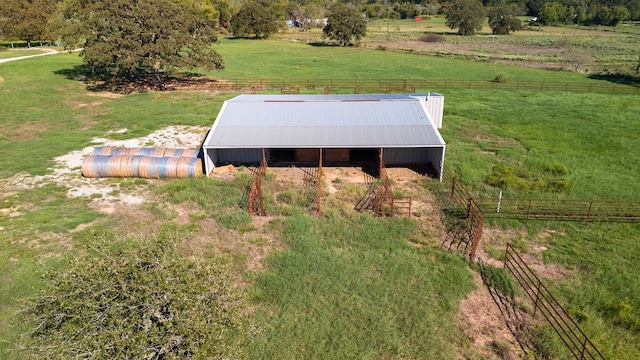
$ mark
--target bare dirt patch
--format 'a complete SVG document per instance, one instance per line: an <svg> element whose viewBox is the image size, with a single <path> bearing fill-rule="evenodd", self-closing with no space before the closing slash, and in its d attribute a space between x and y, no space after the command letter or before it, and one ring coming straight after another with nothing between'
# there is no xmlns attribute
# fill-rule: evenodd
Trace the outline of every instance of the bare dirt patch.
<svg viewBox="0 0 640 360"><path fill-rule="evenodd" d="M71 105L73 108L92 107L101 105L103 102L99 100L95 100L97 101L87 102L72 102Z"/></svg>
<svg viewBox="0 0 640 360"><path fill-rule="evenodd" d="M529 67L549 69L557 69L562 68L565 62L564 57L565 48L559 47L496 43L448 43L438 42L432 43L412 40L414 41L404 41L372 43L366 45L375 48L381 47L395 51L409 51L413 53L421 53L427 55L450 57L458 57L483 60L498 63L506 63Z"/></svg>
<svg viewBox="0 0 640 360"><path fill-rule="evenodd" d="M85 156L89 155L97 146L114 146L129 147L152 146L175 148L198 148L203 140L208 128L204 127L176 126L170 126L141 138L122 140L113 140L108 137L92 139L93 146L87 147L55 158L56 165L49 174L41 176L31 176L25 173L21 173L0 181L0 192L7 193L52 184L68 187L68 197L87 197L92 199L91 206L105 213L114 213L114 207L124 205L139 205L145 202L148 195L143 188L124 189L120 186L123 181L116 179L105 179L83 178L81 172L82 162ZM125 134L127 129L122 129L113 133Z"/></svg>
<svg viewBox="0 0 640 360"><path fill-rule="evenodd" d="M494 258L488 252L491 247L499 254L504 254L507 243L515 244L516 248L520 244L524 244L526 251L518 250L518 253L527 264L531 268L544 279L558 279L570 276L572 271L556 264L545 263L544 258L544 252L548 249L542 242L546 239L555 235L555 231L551 230L543 230L533 238L528 236L525 230L505 229L489 226L485 226L483 230L483 243L478 250L478 258L482 261L495 267L503 267L503 260Z"/></svg>
<svg viewBox="0 0 640 360"><path fill-rule="evenodd" d="M474 281L479 288L471 293L461 302L458 316L459 325L474 347L482 356L493 359L517 359L522 357L522 351L517 340L508 327L500 310L496 305L487 288L485 287L479 274L474 273ZM505 351L498 356L495 351L495 344L502 344Z"/></svg>
<svg viewBox="0 0 640 360"><path fill-rule="evenodd" d="M124 94L121 94L109 92L101 92L95 91L97 92L89 92L85 95L89 96L114 99L116 98L119 98L124 96Z"/></svg>

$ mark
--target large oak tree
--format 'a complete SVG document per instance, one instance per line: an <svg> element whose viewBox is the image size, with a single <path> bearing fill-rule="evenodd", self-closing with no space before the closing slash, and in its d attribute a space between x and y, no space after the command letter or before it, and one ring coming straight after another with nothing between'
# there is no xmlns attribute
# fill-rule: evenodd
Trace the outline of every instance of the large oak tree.
<svg viewBox="0 0 640 360"><path fill-rule="evenodd" d="M335 3L331 8L331 12L328 18L327 24L323 29L323 36L337 41L343 46L349 45L354 38L357 42L366 35L366 19L355 9L347 7L341 3Z"/></svg>
<svg viewBox="0 0 640 360"><path fill-rule="evenodd" d="M85 64L92 73L109 78L126 79L132 81L152 75L156 78L158 87L162 85L162 75L169 71L177 69L220 69L224 67L222 57L211 47L217 41L215 22L208 19L193 7L181 5L169 0L70 0L65 11L66 21L70 26L64 39L67 47L74 47L79 42L84 48L81 54Z"/></svg>
<svg viewBox="0 0 640 360"><path fill-rule="evenodd" d="M49 23L51 19L56 13L57 8L54 0L0 0L0 35L10 39L21 40L25 40L29 48L34 40L53 40L49 33Z"/></svg>
<svg viewBox="0 0 640 360"><path fill-rule="evenodd" d="M278 30L276 15L270 7L264 6L258 2L249 1L244 4L234 16L231 26L234 36L245 37L253 34L256 38L266 38L270 35Z"/></svg>
<svg viewBox="0 0 640 360"><path fill-rule="evenodd" d="M480 0L455 0L445 8L446 21L445 23L449 28L453 29L457 28L460 35L474 35L476 31L480 31L485 17L485 8Z"/></svg>
<svg viewBox="0 0 640 360"><path fill-rule="evenodd" d="M521 20L517 18L518 11L516 7L512 5L508 6L502 6L489 9L488 16L489 25L492 29L492 33L496 35L507 35L512 32L522 30L522 24Z"/></svg>

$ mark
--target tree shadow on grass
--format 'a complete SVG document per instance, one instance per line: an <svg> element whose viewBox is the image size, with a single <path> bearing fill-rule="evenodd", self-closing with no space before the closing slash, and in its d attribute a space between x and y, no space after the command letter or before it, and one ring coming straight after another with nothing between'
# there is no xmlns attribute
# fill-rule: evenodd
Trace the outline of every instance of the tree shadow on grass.
<svg viewBox="0 0 640 360"><path fill-rule="evenodd" d="M337 44L333 44L322 41L313 41L308 43L308 45L315 47L336 47L339 45Z"/></svg>
<svg viewBox="0 0 640 360"><path fill-rule="evenodd" d="M603 74L590 74L588 77L595 80L602 80L612 82L618 84L637 86L640 86L640 75L635 75L624 73L607 73Z"/></svg>
<svg viewBox="0 0 640 360"><path fill-rule="evenodd" d="M76 65L72 68L61 69L54 71L54 74L64 76L67 80L85 81L92 75L88 68L84 65Z"/></svg>
<svg viewBox="0 0 640 360"><path fill-rule="evenodd" d="M156 91L193 90L204 90L219 87L224 85L222 81L203 76L202 74L191 72L177 73L171 74L163 73L160 81L152 74L130 78L106 76L92 73L85 65L77 65L72 68L62 69L54 71L54 74L63 76L69 80L84 82L88 91L95 92L109 92L126 94L139 92Z"/></svg>

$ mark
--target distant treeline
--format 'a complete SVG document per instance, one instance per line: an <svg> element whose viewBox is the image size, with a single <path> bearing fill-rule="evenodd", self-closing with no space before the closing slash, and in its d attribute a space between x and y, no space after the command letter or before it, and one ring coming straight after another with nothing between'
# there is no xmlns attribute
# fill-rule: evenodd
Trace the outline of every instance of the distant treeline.
<svg viewBox="0 0 640 360"><path fill-rule="evenodd" d="M640 20L640 0L481 0L485 8L516 6L521 14L530 16L543 24L564 24L597 25L607 25L616 26L620 21L629 20L636 21ZM348 1L347 4L357 8L366 16L372 18L382 18L403 19L421 16L435 15L441 13L448 4L457 0L423 0L401 1L375 0L361 0L359 1ZM316 12L311 8L321 9L327 7L327 1L321 0L289 0L289 4L295 4L299 7ZM290 5L291 10L296 7Z"/></svg>
<svg viewBox="0 0 640 360"><path fill-rule="evenodd" d="M640 0L412 0L408 1L370 0L341 1L333 0L146 0L37 0L0 0L0 40L25 40L29 46L32 41L40 39L58 40L69 25L77 22L77 9L91 7L121 7L140 8L139 3L151 4L165 2L173 3L193 13L221 31L241 19L242 9L248 4L261 9L258 14L252 15L273 19L271 25L282 28L290 24L302 27L322 27L334 3L344 3L348 7L356 10L367 18L390 19L410 19L445 13L447 8L456 2L469 1L481 3L487 11L480 16L485 16L501 8L509 8L509 16L517 15L530 16L532 22L544 25L566 24L615 26L624 20L640 21Z"/></svg>

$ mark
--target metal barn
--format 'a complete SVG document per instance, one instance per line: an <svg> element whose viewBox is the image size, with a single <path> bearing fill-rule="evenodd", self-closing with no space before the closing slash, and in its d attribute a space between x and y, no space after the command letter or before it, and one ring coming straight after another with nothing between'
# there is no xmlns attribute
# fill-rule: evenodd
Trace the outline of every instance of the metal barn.
<svg viewBox="0 0 640 360"><path fill-rule="evenodd" d="M216 166L228 164L240 165L259 164L265 156L269 166L298 165L302 166L317 165L322 151L322 166L364 166L378 163L381 151L385 166L410 166L414 165L431 166L437 176L441 176L446 144L437 129L441 127L444 98L440 93L424 94L289 95L241 95L225 101L203 144L205 172L208 176Z"/></svg>

